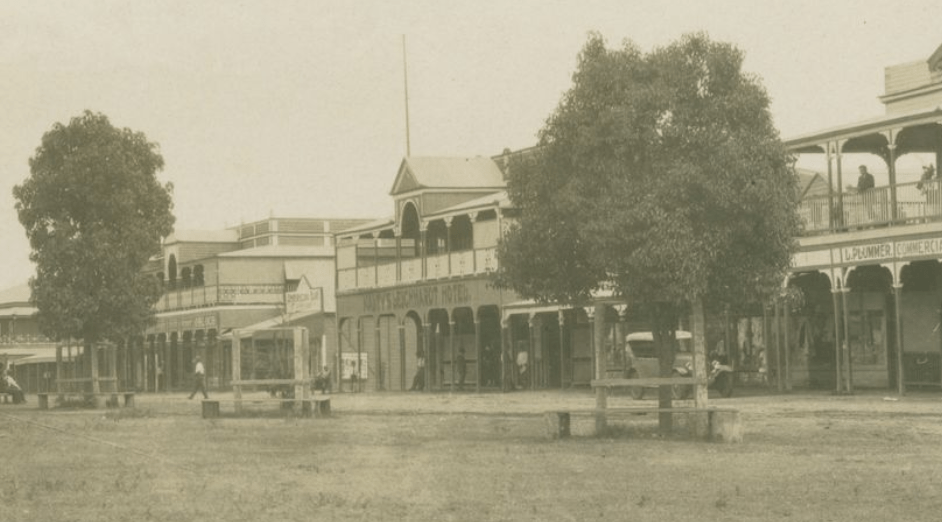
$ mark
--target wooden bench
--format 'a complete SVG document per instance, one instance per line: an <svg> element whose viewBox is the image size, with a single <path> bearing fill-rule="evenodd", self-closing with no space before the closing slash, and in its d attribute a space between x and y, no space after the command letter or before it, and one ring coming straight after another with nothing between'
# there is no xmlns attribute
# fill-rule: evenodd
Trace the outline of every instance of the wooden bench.
<svg viewBox="0 0 942 522"><path fill-rule="evenodd" d="M221 416L220 405L222 402L235 404L236 414L241 413L240 408L242 403L277 403L281 405L292 404L300 404L300 413L302 417L327 417L331 415L330 401L330 397L318 396L319 397L299 398L287 398L283 399L277 398L252 398L230 399L204 399L202 402L202 418L217 418Z"/></svg>
<svg viewBox="0 0 942 522"><path fill-rule="evenodd" d="M704 408L688 407L673 407L669 408L651 407L621 407L599 409L568 411L558 411L546 412L548 417L555 417L555 422L551 422L551 437L556 438L566 438L570 437L571 415L575 413L583 413L597 418L601 416L605 418L614 415L642 415L668 413L673 414L706 415L707 433L708 440L716 441L735 442L742 442L741 419L737 409L708 407Z"/></svg>
<svg viewBox="0 0 942 522"><path fill-rule="evenodd" d="M123 397L123 407L132 408L135 406L135 392L101 392L97 393L81 392L64 392L61 394L54 394L49 392L37 393L39 409L49 409L49 395L59 395L65 398L78 397L82 397L85 401L92 402L96 408L100 407L100 402L101 398L106 398L105 405L115 407L119 406L119 396Z"/></svg>

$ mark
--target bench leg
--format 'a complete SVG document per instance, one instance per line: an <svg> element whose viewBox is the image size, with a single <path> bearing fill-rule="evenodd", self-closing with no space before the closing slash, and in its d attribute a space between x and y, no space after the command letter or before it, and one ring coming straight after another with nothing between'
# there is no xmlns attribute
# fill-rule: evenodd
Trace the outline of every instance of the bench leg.
<svg viewBox="0 0 942 522"><path fill-rule="evenodd" d="M316 404L315 409L315 417L329 417L331 413L330 403L329 399L315 401Z"/></svg>
<svg viewBox="0 0 942 522"><path fill-rule="evenodd" d="M571 423L571 417L569 412L557 412L558 424L557 437L561 439L570 437L571 433L570 429Z"/></svg>
<svg viewBox="0 0 942 522"><path fill-rule="evenodd" d="M135 406L135 402L134 395L133 393L129 393L124 395L124 406L130 408L136 407Z"/></svg>
<svg viewBox="0 0 942 522"><path fill-rule="evenodd" d="M202 418L219 418L220 412L219 401L214 401L204 400L202 403Z"/></svg>
<svg viewBox="0 0 942 522"><path fill-rule="evenodd" d="M306 418L313 417L312 401L310 400L301 400L301 416Z"/></svg>
<svg viewBox="0 0 942 522"><path fill-rule="evenodd" d="M549 437L553 439L562 439L570 437L570 412L554 412L545 414L546 423L548 427Z"/></svg>
<svg viewBox="0 0 942 522"><path fill-rule="evenodd" d="M738 443L743 441L742 426L741 418L738 411L715 411L710 413L710 438L714 441L720 441L730 443Z"/></svg>
<svg viewBox="0 0 942 522"><path fill-rule="evenodd" d="M48 409L48 395L46 394L38 394L38 407L43 410Z"/></svg>

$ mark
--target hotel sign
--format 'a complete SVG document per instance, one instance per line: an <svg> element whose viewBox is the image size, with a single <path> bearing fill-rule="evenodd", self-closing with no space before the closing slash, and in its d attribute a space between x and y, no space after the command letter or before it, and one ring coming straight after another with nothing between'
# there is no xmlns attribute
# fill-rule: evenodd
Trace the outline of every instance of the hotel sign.
<svg viewBox="0 0 942 522"><path fill-rule="evenodd" d="M896 258L904 258L930 256L942 257L942 238L927 239L904 241L896 243Z"/></svg>
<svg viewBox="0 0 942 522"><path fill-rule="evenodd" d="M794 259L794 268L800 268L815 266L827 266L829 254L833 254L834 264L861 264L924 258L928 257L942 259L942 237L900 241L885 241L849 246L831 250L829 249L796 253Z"/></svg>
<svg viewBox="0 0 942 522"><path fill-rule="evenodd" d="M471 301L472 293L467 284L461 283L405 288L368 294L364 296L364 307L367 312L384 312L394 310L444 307L467 304Z"/></svg>
<svg viewBox="0 0 942 522"><path fill-rule="evenodd" d="M322 287L312 288L307 280L306 276L302 276L296 290L285 293L285 300L286 310L288 314L292 314L300 312L317 311L323 311Z"/></svg>

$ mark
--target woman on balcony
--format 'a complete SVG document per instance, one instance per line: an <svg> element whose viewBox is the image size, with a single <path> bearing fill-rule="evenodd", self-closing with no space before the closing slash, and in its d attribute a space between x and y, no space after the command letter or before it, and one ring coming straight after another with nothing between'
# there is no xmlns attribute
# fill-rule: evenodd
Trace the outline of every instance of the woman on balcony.
<svg viewBox="0 0 942 522"><path fill-rule="evenodd" d="M923 173L917 187L926 197L926 208L924 214L927 217L938 216L942 215L942 192L940 189L938 176L933 165L928 165L923 167Z"/></svg>

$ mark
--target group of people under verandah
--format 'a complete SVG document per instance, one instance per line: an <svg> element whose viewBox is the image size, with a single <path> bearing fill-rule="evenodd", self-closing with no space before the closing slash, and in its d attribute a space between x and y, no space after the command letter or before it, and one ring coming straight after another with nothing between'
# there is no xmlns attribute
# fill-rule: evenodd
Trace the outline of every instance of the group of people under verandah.
<svg viewBox="0 0 942 522"><path fill-rule="evenodd" d="M500 363L504 368L502 383L502 390L507 391L526 387L528 382L528 353L524 351L519 351L514 359L509 348L500 354ZM417 365L412 384L408 391L421 391L425 389L425 372L426 362L423 350L419 350L416 355ZM467 373L467 360L464 347L459 347L455 360L455 368L457 376L457 391L463 391ZM485 345L484 350L485 365L487 363L491 349L490 345ZM489 376L483 384L487 386L496 384ZM486 375L493 375L490 371Z"/></svg>
<svg viewBox="0 0 942 522"><path fill-rule="evenodd" d="M0 394L7 394L13 397L13 404L19 404L27 402L23 391L11 374L9 366L4 365L0 379Z"/></svg>

